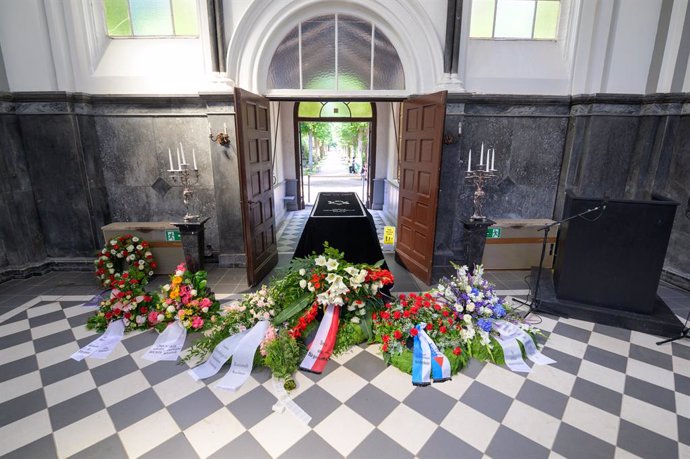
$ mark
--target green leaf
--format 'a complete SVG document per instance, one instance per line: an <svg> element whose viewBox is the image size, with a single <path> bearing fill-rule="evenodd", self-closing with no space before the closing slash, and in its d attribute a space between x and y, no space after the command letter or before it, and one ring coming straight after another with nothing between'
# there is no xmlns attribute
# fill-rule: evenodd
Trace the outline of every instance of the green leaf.
<svg viewBox="0 0 690 459"><path fill-rule="evenodd" d="M371 315L367 315L360 320L360 326L367 340L367 341L371 342L373 338L373 326L372 322Z"/></svg>
<svg viewBox="0 0 690 459"><path fill-rule="evenodd" d="M273 323L277 325L281 324L286 321L287 321L297 314L303 310L310 304L312 299L311 294L305 294L296 301L281 311L274 319Z"/></svg>
<svg viewBox="0 0 690 459"><path fill-rule="evenodd" d="M386 262L384 261L386 260L382 259L378 261L374 264L374 267L379 268Z"/></svg>

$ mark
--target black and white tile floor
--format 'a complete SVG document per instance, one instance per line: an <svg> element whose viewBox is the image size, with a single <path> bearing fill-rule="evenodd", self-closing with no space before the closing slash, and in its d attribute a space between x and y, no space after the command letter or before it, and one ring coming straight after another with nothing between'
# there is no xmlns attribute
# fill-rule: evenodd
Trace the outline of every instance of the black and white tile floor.
<svg viewBox="0 0 690 459"><path fill-rule="evenodd" d="M587 322L544 316L539 326L547 336L543 352L558 362L551 366L535 366L530 374L514 373L499 365L474 363L446 383L416 389L408 376L384 364L375 346L363 346L332 360L323 375L298 373L293 399L313 418L308 426L287 413L273 412L275 400L270 376L265 369L255 369L247 383L236 394L214 387L223 372L210 380L195 382L186 372L188 364L146 361L140 357L155 340L155 332L130 333L107 360L72 361L69 356L96 336L83 326L92 312L81 305L98 290L90 273L57 273L0 284L0 456L30 458L76 457L119 458L273 457L294 458L370 457L501 458L665 458L690 457L690 339L657 346L657 337ZM223 301L247 288L241 269L215 269L209 269L210 283ZM524 295L524 272L499 272L487 274L502 294ZM658 291L678 313L690 310L690 293L664 286ZM405 292L423 284L401 277L395 289Z"/></svg>

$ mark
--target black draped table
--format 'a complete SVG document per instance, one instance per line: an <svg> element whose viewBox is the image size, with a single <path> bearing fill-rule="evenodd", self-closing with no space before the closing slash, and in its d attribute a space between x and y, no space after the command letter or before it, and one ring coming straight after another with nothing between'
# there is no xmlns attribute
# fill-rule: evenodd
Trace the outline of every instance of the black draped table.
<svg viewBox="0 0 690 459"><path fill-rule="evenodd" d="M313 251L318 254L322 252L324 242L328 241L329 245L344 253L345 259L352 264L362 263L373 264L384 259L376 231L375 223L371 214L367 211L355 192L320 192L317 196L315 204L303 231L293 258L301 258L311 255Z"/></svg>

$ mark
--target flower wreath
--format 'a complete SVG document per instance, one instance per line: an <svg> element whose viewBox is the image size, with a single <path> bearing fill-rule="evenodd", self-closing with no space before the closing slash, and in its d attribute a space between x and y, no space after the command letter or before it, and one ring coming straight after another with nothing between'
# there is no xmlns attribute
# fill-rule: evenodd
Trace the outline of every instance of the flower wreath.
<svg viewBox="0 0 690 459"><path fill-rule="evenodd" d="M126 271L119 279L113 280L111 284L112 288L108 297L99 303L99 308L96 314L87 319L87 329L93 329L99 332L104 332L112 321L123 319L126 333L133 330L144 330L148 329L147 315L155 306L159 299L156 293L151 294L145 291L139 281L130 277Z"/></svg>
<svg viewBox="0 0 690 459"><path fill-rule="evenodd" d="M125 262L129 263L129 268L130 276L138 280L144 284L148 282L149 277L153 275L153 271L157 266L152 254L149 243L136 236L129 234L108 240L105 245L98 254L94 263L96 268L95 272L96 276L104 287L111 287L114 281L121 278L125 267Z"/></svg>

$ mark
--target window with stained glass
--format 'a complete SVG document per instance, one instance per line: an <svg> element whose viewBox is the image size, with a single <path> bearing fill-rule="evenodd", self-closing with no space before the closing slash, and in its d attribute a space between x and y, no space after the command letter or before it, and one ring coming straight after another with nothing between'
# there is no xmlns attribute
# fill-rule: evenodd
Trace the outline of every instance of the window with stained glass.
<svg viewBox="0 0 690 459"><path fill-rule="evenodd" d="M341 14L334 14L314 17L301 22L286 34L274 53L269 68L267 85L269 89L293 89L350 91L373 90L398 90L405 89L404 71L398 53L388 38L372 23L354 16Z"/></svg>
<svg viewBox="0 0 690 459"><path fill-rule="evenodd" d="M108 36L115 38L168 37L197 37L199 33L197 6L197 0L103 0L104 4L105 16Z"/></svg>
<svg viewBox="0 0 690 459"><path fill-rule="evenodd" d="M470 28L470 38L502 39L555 40L557 37L560 12L560 0L472 0L472 4Z"/></svg>

